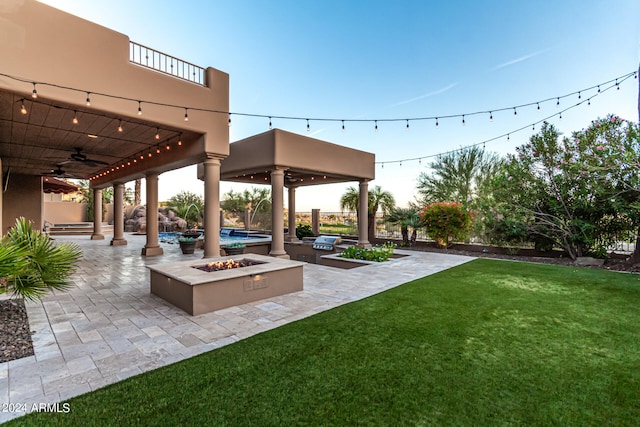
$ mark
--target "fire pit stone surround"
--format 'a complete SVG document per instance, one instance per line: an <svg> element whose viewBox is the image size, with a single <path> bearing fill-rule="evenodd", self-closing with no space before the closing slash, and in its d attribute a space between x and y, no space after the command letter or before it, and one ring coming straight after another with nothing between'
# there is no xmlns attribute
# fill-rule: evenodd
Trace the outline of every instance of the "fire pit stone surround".
<svg viewBox="0 0 640 427"><path fill-rule="evenodd" d="M209 272L197 268L213 261L228 261L235 257L224 257L207 260L194 260L171 263L161 263L149 266L150 274L150 292L162 298L192 315L197 315L254 301L303 290L303 262L294 261L255 254L245 254L243 258L255 262L255 264L242 267Z"/></svg>

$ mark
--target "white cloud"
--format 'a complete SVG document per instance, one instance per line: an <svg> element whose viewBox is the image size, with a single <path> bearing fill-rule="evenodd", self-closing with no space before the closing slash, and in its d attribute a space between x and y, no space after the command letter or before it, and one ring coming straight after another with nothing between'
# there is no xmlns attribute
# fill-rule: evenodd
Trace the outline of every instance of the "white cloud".
<svg viewBox="0 0 640 427"><path fill-rule="evenodd" d="M506 62L498 65L492 68L493 71L513 65L522 62L546 52L546 50L541 50L512 60Z"/></svg>
<svg viewBox="0 0 640 427"><path fill-rule="evenodd" d="M453 88L459 84L456 82L439 89L407 100L401 101L392 105L393 107L402 105L417 101L426 98L434 96L445 92Z"/></svg>

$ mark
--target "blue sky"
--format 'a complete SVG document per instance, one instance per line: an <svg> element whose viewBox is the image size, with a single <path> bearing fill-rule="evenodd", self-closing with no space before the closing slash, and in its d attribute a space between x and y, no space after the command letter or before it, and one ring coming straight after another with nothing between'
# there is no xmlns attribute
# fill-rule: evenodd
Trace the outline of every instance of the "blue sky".
<svg viewBox="0 0 640 427"><path fill-rule="evenodd" d="M48 4L128 35L131 40L205 67L212 66L230 74L230 110L235 113L345 119L346 132L341 132L341 123L310 121L310 131L306 131L306 121L273 120L273 126L346 146L375 153L377 162L375 184L392 193L401 207L414 199L417 176L428 167L429 156L510 133L509 137L486 143L486 149L504 154L527 142L534 130L512 132L579 102L577 95L561 99L557 109L555 99L637 70L640 59L640 0L435 1L281 0L176 1L158 0L42 0ZM638 120L638 81L632 78L620 84L620 90L610 90L593 98L590 106L583 104L549 120L567 135L589 125L590 121L613 112L628 120ZM339 198L348 185L336 185L298 189L296 196L298 211L322 210L338 211ZM195 179L194 167L160 176L160 199L165 199L183 189L202 193L203 184ZM230 136L233 141L268 130L268 119L234 116ZM493 113L493 121L486 115L466 115L464 127L460 117L439 120L438 129L433 120L410 121L386 122L382 120L455 115L507 108L511 110ZM553 98L537 107L520 108L514 118L512 106ZM222 183L221 192L240 187ZM581 101L597 92L593 90L581 93ZM394 161L425 156L420 161ZM381 120L375 133L373 120ZM372 120L351 124L348 120Z"/></svg>

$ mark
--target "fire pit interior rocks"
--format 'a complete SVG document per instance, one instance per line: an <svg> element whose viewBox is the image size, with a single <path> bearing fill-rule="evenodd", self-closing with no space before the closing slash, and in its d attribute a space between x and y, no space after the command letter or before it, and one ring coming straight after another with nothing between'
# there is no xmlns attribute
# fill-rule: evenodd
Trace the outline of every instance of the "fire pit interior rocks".
<svg viewBox="0 0 640 427"><path fill-rule="evenodd" d="M264 262L247 259L242 259L237 261L232 259L221 261L216 261L205 264L206 265L193 266L191 267L207 272L214 272L218 271L251 266L256 265L264 264Z"/></svg>

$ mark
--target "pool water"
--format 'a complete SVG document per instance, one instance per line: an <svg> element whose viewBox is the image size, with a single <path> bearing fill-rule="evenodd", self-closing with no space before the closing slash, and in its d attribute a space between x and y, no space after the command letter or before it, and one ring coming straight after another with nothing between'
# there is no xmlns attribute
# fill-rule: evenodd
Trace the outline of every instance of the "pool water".
<svg viewBox="0 0 640 427"><path fill-rule="evenodd" d="M247 232L243 230L225 229L221 229L220 242L223 245L235 242L241 242L245 243L254 242L262 242L269 241L271 236L261 235ZM182 235L182 232L161 232L157 234L160 242L172 244L178 242L178 238ZM201 235L199 239L203 238Z"/></svg>

